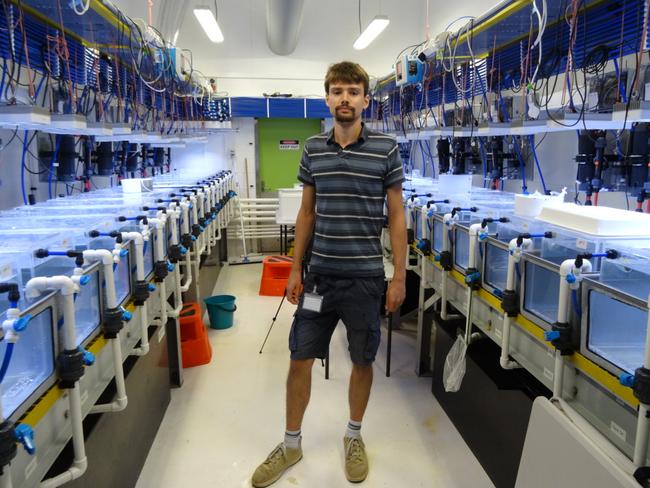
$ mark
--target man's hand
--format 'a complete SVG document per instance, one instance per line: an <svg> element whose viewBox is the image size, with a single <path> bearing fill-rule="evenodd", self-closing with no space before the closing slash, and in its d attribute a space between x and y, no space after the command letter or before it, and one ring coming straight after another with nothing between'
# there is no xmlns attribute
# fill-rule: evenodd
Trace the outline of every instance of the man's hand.
<svg viewBox="0 0 650 488"><path fill-rule="evenodd" d="M292 267L287 284L286 291L286 296L289 302L295 305L297 305L301 296L303 291L302 276L302 269L293 269Z"/></svg>
<svg viewBox="0 0 650 488"><path fill-rule="evenodd" d="M405 298L405 280L401 279L394 279L390 281L386 294L386 301L385 308L387 313L391 313L397 311L403 302Z"/></svg>

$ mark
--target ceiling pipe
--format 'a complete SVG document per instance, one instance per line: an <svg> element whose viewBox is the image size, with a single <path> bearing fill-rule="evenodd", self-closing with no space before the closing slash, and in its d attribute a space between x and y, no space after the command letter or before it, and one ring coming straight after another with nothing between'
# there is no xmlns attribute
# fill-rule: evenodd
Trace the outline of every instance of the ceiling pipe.
<svg viewBox="0 0 650 488"><path fill-rule="evenodd" d="M294 51L297 45L301 28L303 13L304 0L266 0L267 42L272 52L279 55L289 55Z"/></svg>

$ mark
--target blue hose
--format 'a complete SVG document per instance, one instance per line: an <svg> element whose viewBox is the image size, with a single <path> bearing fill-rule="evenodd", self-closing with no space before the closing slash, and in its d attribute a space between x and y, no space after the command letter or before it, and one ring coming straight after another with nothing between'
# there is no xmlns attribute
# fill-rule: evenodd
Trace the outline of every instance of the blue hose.
<svg viewBox="0 0 650 488"><path fill-rule="evenodd" d="M541 168L536 151L534 137L534 135L530 135L529 138L533 156L539 174L543 189L545 194L548 194L548 192L543 175L541 169Z"/></svg>
<svg viewBox="0 0 650 488"><path fill-rule="evenodd" d="M8 343L6 349L2 364L0 368L0 385L3 382L7 372L12 356L15 344L13 343Z"/></svg>
<svg viewBox="0 0 650 488"><path fill-rule="evenodd" d="M522 180L522 194L528 194L526 182L525 166L523 158L519 144L515 136L512 136L513 144L519 160L520 164L520 169Z"/></svg>

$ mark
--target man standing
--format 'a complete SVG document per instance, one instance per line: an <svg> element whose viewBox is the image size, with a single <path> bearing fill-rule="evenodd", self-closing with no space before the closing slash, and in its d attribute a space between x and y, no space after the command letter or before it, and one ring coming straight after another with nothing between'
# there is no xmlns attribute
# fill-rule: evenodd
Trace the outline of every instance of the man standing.
<svg viewBox="0 0 650 488"><path fill-rule="evenodd" d="M371 389L373 374L372 364L379 346L381 301L384 289L384 271L380 238L384 220L384 203L387 203L390 234L394 265L394 275L387 289L385 308L389 313L397 310L405 296L406 227L402 203L403 170L396 141L393 137L370 130L361 121L362 112L369 104L369 77L361 66L348 61L330 66L325 79L326 102L334 118L333 130L307 139L297 178L304 184L302 201L296 222L294 260L286 291L288 300L294 304L299 304L289 337L291 360L287 383L285 439L255 471L251 482L257 488L269 486L302 457L301 440L301 425L310 396L312 366L315 358L325 358L331 337L339 319L346 325L350 356L353 364L349 387L350 418L344 437L345 470L348 481L362 482L368 474L368 462L360 431ZM313 246L307 274L302 284L302 260L313 236Z"/></svg>

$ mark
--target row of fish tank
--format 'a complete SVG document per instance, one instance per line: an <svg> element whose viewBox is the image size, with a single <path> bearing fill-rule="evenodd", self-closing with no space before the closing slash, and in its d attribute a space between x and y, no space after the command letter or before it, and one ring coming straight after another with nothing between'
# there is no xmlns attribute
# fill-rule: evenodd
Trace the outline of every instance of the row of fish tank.
<svg viewBox="0 0 650 488"><path fill-rule="evenodd" d="M576 345L582 354L614 374L631 373L643 364L650 291L650 215L600 207L581 207L571 203L553 203L542 207L538 216L522 215L515 194L476 188L461 193L447 194L442 183L422 180L405 184L404 204L408 226L418 247L438 259L444 254L453 260L453 269L466 276L470 260L470 240L477 239L475 260L482 288L501 300L507 287L508 263L512 247L519 237L526 237L520 260L516 265L515 286L520 314L547 331L557 321L560 284L560 266L565 261L588 255L591 268L584 276L571 301L570 320L576 333ZM472 237L470 228L477 223L479 231Z"/></svg>
<svg viewBox="0 0 650 488"><path fill-rule="evenodd" d="M56 383L56 358L61 349L59 329L62 325L62 310L58 309L54 292L36 299L27 298L23 290L31 278L82 275L87 277L74 296L77 345L83 348L100 334L103 317L106 284L100 263L88 263L78 256L85 250L104 249L112 252L115 257L113 268L118 306L124 306L132 299L138 280L135 242L131 237L138 234L144 238L141 262L144 266L144 281L148 282L154 278L158 263L167 263L171 256L200 252L199 243L209 238L223 222L220 213L229 210L228 202L234 195L234 182L232 172L223 172L203 179L162 176L154 179L152 186L139 193L125 193L121 187L108 188L12 209L0 212L0 286L16 285L20 295L19 300L7 293L0 294L0 320L6 322L8 310L18 308L20 317L31 317L25 329L19 332L19 338L10 355L11 360L2 382L2 417L15 420L20 417L39 396ZM9 349L4 339L0 344L0 358L5 358ZM182 272L191 273L189 265Z"/></svg>

